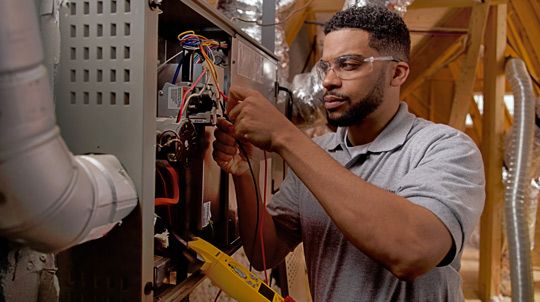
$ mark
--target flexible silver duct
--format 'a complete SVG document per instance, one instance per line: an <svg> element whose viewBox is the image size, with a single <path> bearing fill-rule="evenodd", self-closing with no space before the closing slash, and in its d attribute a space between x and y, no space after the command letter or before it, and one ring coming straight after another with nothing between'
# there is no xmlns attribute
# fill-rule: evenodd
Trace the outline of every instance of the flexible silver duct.
<svg viewBox="0 0 540 302"><path fill-rule="evenodd" d="M130 213L137 204L137 197L135 187L118 160L112 155L73 156L65 144L56 125L53 100L47 72L43 64L43 49L39 33L36 9L33 0L0 1L0 236L7 238L43 252L57 252L83 242L101 237Z"/></svg>
<svg viewBox="0 0 540 302"><path fill-rule="evenodd" d="M217 7L225 16L229 18L245 32L257 41L262 43L262 27L261 23L262 15L263 0L218 0ZM295 11L294 10L298 0L276 0L276 4L275 25L273 25L275 29L274 54L279 58L278 67L278 81L280 85L288 88L288 82L290 66L289 47L286 40L285 25L287 18L291 16ZM282 93L278 97L278 103L282 104L286 102L288 96Z"/></svg>
<svg viewBox="0 0 540 302"><path fill-rule="evenodd" d="M529 175L535 119L535 103L532 85L524 61L518 58L513 58L506 63L506 74L514 95L514 124L512 130L511 148L509 160L506 164L508 171L508 180L506 185L505 196L506 224L510 258L512 301L534 301L534 286L532 270L531 247L526 216L524 206L525 195L530 181Z"/></svg>

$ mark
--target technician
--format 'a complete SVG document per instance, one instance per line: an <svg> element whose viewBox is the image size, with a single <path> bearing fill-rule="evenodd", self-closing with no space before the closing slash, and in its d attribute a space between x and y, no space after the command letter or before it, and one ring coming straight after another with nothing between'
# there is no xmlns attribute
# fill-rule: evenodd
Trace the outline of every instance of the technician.
<svg viewBox="0 0 540 302"><path fill-rule="evenodd" d="M409 114L407 104L399 100L400 88L409 75L410 38L408 29L400 16L384 8L365 6L339 12L324 26L325 38L322 58L316 66L322 77L328 122L337 127L337 131L311 140L290 122L256 91L240 87L231 87L227 111L232 123L221 119L215 132L214 158L221 168L233 175L238 202L241 236L247 254L257 269L262 269L263 263L259 234L255 234L258 208L265 217L263 231L266 267L276 266L299 243L303 241L312 297L316 302L347 301L464 301L459 270L464 244L478 222L485 198L483 165L481 155L474 142L463 133L445 125L433 123ZM257 176L260 149L279 153L291 168L288 175L266 210L257 201L252 178L246 159L239 150L235 138L239 140L248 153Z"/></svg>

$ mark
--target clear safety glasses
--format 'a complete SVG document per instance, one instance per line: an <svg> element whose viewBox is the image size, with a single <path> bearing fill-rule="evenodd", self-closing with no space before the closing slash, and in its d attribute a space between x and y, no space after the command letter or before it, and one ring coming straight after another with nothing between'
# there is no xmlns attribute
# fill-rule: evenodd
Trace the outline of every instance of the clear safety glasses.
<svg viewBox="0 0 540 302"><path fill-rule="evenodd" d="M332 63L321 60L315 65L320 79L324 80L329 71L333 70L337 77L343 80L347 80L357 78L369 73L373 70L373 61L393 61L398 62L400 61L391 56L368 57L364 57L360 55L345 55L334 59Z"/></svg>

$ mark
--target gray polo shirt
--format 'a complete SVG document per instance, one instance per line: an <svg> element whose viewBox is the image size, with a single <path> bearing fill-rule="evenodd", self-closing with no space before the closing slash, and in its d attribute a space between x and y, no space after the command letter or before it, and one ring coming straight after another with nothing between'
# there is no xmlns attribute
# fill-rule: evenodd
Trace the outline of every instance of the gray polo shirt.
<svg viewBox="0 0 540 302"><path fill-rule="evenodd" d="M463 133L445 125L433 123L417 117L408 112L407 105L402 102L396 116L374 141L366 145L350 148L346 144L346 128L338 128L337 133L329 133L313 140L337 161L352 172L370 183L401 196L433 212L445 225L451 233L455 247L440 265L410 283L398 279L386 269L361 252L344 237L312 194L292 170L268 206L269 211L273 215L279 234L292 248L303 241L312 297L316 302L347 301L463 301L462 282L459 272L462 250L465 242L478 222L484 203L484 171L481 155L474 142Z"/></svg>

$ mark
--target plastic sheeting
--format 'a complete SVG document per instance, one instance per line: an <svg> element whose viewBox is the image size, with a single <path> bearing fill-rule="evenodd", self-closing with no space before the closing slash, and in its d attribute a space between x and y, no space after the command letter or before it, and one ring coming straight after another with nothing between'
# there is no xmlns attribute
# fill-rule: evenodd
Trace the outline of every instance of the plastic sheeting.
<svg viewBox="0 0 540 302"><path fill-rule="evenodd" d="M346 0L343 7L343 10L348 8L352 6L364 6L368 5L383 6L387 7L388 9L396 12L402 16L404 16L407 10L407 6L411 5L414 0Z"/></svg>
<svg viewBox="0 0 540 302"><path fill-rule="evenodd" d="M219 0L217 4L217 9L219 10L234 23L250 36L258 42L262 42L262 27L261 23L262 15L263 0ZM276 0L275 36L274 47L274 54L279 58L278 69L278 81L281 85L286 87L289 76L290 63L289 54L289 46L286 41L286 35L283 22L293 11L297 0ZM288 96L283 93L279 95L277 102L281 104L286 102Z"/></svg>

